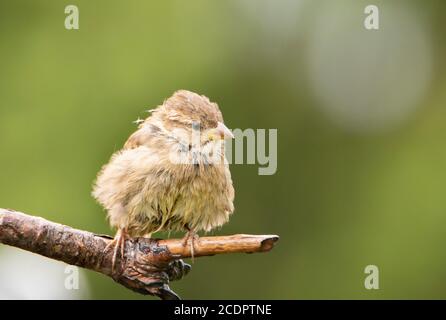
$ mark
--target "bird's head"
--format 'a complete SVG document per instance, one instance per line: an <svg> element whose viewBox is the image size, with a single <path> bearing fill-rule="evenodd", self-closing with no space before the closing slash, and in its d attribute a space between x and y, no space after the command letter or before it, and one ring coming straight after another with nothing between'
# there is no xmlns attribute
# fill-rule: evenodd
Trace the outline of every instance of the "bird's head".
<svg viewBox="0 0 446 320"><path fill-rule="evenodd" d="M170 132L182 133L193 138L195 134L199 134L200 140L200 144L205 144L212 141L220 141L225 139L234 137L232 133L224 124L222 114L217 104L212 102L206 97L187 90L178 90L159 107L153 111L153 116L157 118L161 122L164 129Z"/></svg>

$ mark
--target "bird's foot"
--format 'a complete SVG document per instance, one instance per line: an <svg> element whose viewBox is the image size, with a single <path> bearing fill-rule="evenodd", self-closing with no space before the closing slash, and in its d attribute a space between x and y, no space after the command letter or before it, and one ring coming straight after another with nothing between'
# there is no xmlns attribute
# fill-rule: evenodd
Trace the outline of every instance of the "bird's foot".
<svg viewBox="0 0 446 320"><path fill-rule="evenodd" d="M194 262L194 250L195 242L198 241L199 241L199 237L197 233L192 229L189 229L188 227L188 231L184 237L182 243L183 247L186 247L190 241L190 249L192 262Z"/></svg>
<svg viewBox="0 0 446 320"><path fill-rule="evenodd" d="M112 273L114 273L118 252L120 252L120 256L122 260L124 257L125 243L127 234L125 230L123 229L118 229L118 230L113 240L105 247L104 252L106 252L111 248L113 248L112 267Z"/></svg>

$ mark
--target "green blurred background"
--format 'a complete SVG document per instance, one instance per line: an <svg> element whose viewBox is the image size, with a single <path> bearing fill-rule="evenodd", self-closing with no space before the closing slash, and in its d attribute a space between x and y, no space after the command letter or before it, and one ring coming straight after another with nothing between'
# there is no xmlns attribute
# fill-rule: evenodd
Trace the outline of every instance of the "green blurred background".
<svg viewBox="0 0 446 320"><path fill-rule="evenodd" d="M268 299L332 298L337 299L446 298L446 193L446 66L445 62L446 1L277 0L175 1L11 1L0 2L0 205L94 232L112 234L103 212L89 194L96 174L135 129L134 119L147 115L143 112L161 103L177 89L186 88L206 95L219 104L229 128L278 128L278 171L272 176L258 176L256 165L231 165L236 194L236 210L230 222L214 234L252 233L281 235L277 248L267 254L217 256L197 259L189 276L170 286L184 298L197 299L239 298ZM143 298L101 275L85 270L81 273L83 289L73 295L63 288L64 265L58 262L53 269L44 267L49 260L0 245L0 297L97 298ZM375 3L380 9L380 30L366 30L363 25L365 6ZM380 290L364 289L364 268L371 263L380 269ZM72 3L80 7L80 30L66 30L64 7ZM27 275L23 288L12 284Z"/></svg>

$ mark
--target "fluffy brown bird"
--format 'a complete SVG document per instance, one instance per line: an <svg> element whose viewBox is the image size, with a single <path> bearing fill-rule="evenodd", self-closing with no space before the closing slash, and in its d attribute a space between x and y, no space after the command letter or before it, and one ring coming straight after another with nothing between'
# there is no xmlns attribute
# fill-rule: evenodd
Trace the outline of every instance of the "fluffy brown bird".
<svg viewBox="0 0 446 320"><path fill-rule="evenodd" d="M123 252L123 244L127 235L132 237L143 236L149 237L153 233L159 231L186 231L185 246L191 238L191 249L193 253L193 243L197 230L209 231L226 223L233 212L234 191L228 165L224 155L224 138L233 138L232 132L223 124L223 118L217 104L210 102L207 97L185 90L181 90L176 92L161 105L151 111L151 115L139 125L138 130L129 137L122 150L115 153L99 173L93 191L93 196L107 211L111 226L119 229L112 244L115 246L114 261L120 247Z"/></svg>

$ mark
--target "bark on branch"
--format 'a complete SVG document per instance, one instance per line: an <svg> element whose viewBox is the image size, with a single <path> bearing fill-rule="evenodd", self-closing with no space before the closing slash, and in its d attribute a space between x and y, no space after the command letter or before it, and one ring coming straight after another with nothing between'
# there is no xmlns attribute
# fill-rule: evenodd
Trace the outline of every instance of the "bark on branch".
<svg viewBox="0 0 446 320"><path fill-rule="evenodd" d="M169 287L169 281L179 280L189 272L191 267L180 259L191 256L190 245L184 246L183 239L158 239L138 238L126 239L123 258L118 255L114 271L112 265L113 250L105 250L112 238L110 237L76 229L33 216L7 209L0 209L0 243L13 246L73 265L96 271L111 277L117 282L136 292L158 296L162 299L180 299ZM202 237L194 243L194 256L199 257L217 254L242 252L249 253L270 251L279 237L275 235L242 235L210 237Z"/></svg>

